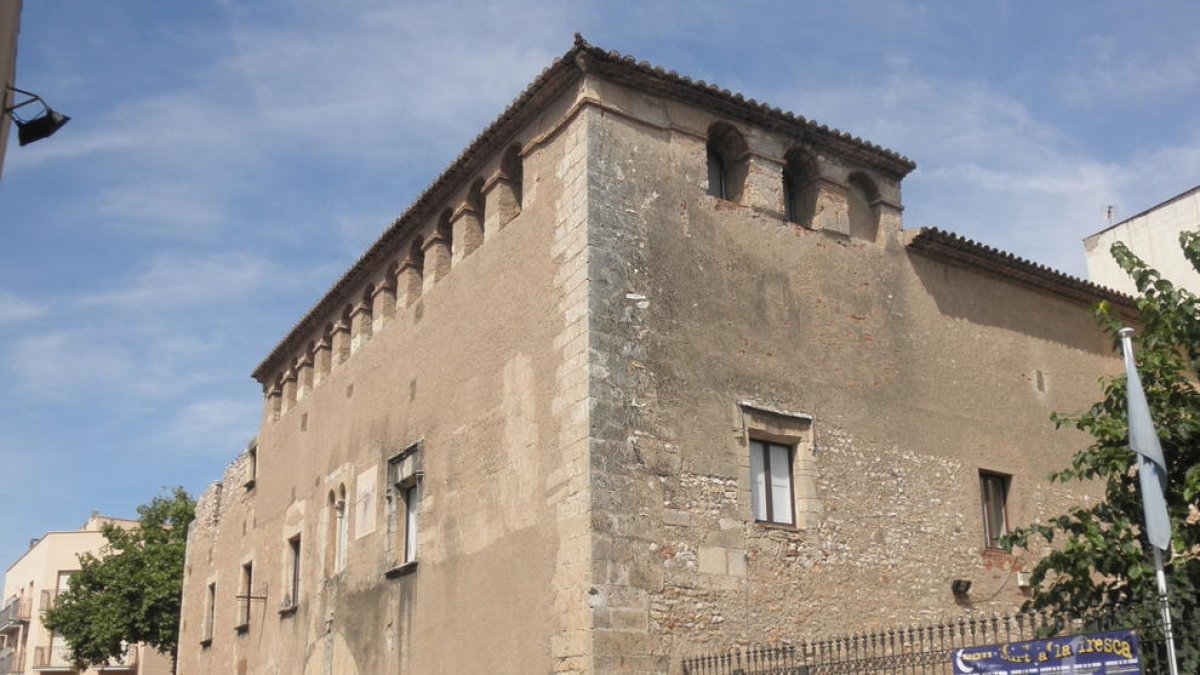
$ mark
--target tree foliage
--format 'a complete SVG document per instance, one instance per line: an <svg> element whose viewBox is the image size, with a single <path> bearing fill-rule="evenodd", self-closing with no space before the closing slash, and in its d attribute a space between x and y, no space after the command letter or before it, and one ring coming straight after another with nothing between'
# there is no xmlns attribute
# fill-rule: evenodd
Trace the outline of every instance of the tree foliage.
<svg viewBox="0 0 1200 675"><path fill-rule="evenodd" d="M54 607L46 613L44 621L47 627L63 636L69 645L77 666L98 665L124 656L127 645L143 642L174 658L176 654L187 530L194 516L195 503L182 487L176 487L169 494L157 496L138 508L138 524L129 530L109 523L101 530L107 542L98 556L84 553L79 556L80 570L70 577L67 590L58 596Z"/></svg>
<svg viewBox="0 0 1200 675"><path fill-rule="evenodd" d="M1010 542L1026 549L1033 539L1051 543L1051 550L1032 570L1033 593L1025 608L1069 614L1087 619L1112 618L1123 613L1128 621L1151 621L1156 590L1153 551L1142 532L1143 514L1134 456L1128 445L1126 381L1124 375L1102 379L1103 399L1079 414L1054 414L1055 424L1079 429L1092 436L1092 444L1074 455L1069 466L1051 475L1051 480L1060 483L1079 481L1103 485L1103 499L1012 533ZM1118 263L1134 280L1138 289L1135 346L1137 364L1167 464L1169 485L1166 497L1172 525L1172 546L1166 568L1177 621L1196 621L1195 594L1200 585L1200 514L1195 507L1200 491L1200 392L1196 385L1200 371L1200 298L1170 282L1118 243L1111 250ZM1124 324L1114 307L1102 302L1097 308L1097 317L1119 351L1118 331ZM1182 234L1179 241L1188 260L1200 271L1200 232Z"/></svg>

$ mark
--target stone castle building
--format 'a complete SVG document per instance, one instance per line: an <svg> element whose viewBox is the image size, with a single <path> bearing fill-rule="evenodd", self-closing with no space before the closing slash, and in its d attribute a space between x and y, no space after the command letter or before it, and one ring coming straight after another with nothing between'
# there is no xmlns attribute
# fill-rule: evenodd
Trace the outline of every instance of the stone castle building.
<svg viewBox="0 0 1200 675"><path fill-rule="evenodd" d="M1099 297L1127 307L1125 297L939 230L902 230L901 182L915 164L891 151L753 100L591 46L580 39L487 128L316 304L253 372L266 394L258 439L202 497L189 539L178 673L258 674L674 673L682 656L738 643L758 643L1015 607L1022 599L1028 561L997 547L1010 523L1030 523L1086 498L1044 481L1087 439L1052 426L1050 412L1080 409L1098 397L1097 378L1121 369L1088 309ZM967 592L951 592L954 580L972 582Z"/></svg>

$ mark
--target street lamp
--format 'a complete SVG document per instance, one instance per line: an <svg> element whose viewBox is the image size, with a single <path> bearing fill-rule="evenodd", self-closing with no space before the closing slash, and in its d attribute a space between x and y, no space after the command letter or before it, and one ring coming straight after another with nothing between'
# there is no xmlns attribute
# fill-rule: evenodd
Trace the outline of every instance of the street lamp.
<svg viewBox="0 0 1200 675"><path fill-rule="evenodd" d="M48 137L54 134L69 121L69 117L52 109L36 94L7 85L7 90L30 97L22 101L4 108L3 113L9 115L18 129L19 146L23 146ZM42 112L32 117L23 118L16 113L17 109L35 102L42 106Z"/></svg>

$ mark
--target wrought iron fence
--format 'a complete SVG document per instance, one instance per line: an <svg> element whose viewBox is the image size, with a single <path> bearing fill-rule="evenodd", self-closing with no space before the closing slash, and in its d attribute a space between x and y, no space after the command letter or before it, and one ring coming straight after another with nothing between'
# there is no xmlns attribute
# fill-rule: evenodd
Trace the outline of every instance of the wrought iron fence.
<svg viewBox="0 0 1200 675"><path fill-rule="evenodd" d="M1102 613L1092 612L1086 620L1059 614L1035 613L964 617L941 623L873 631L824 639L804 640L788 644L735 649L685 659L682 663L683 675L860 675L883 672L899 675L949 675L953 673L953 652L962 648L1122 629L1136 629L1141 646L1143 672L1152 675L1167 674L1165 635L1156 601L1116 607ZM1173 600L1173 630L1181 673L1200 675L1200 611L1195 597Z"/></svg>

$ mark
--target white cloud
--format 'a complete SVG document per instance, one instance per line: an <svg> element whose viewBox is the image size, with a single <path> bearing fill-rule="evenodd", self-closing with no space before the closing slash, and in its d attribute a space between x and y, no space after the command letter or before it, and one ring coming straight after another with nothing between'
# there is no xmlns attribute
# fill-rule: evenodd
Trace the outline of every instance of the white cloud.
<svg viewBox="0 0 1200 675"><path fill-rule="evenodd" d="M268 260L254 255L232 251L208 255L194 256L177 253L160 254L149 261L147 266L124 286L111 290L82 295L78 299L79 304L85 306L101 306L162 312L192 305L220 302L254 295L275 277L285 274Z"/></svg>
<svg viewBox="0 0 1200 675"><path fill-rule="evenodd" d="M172 448L183 449L200 454L223 456L233 455L244 450L248 441L253 438L257 430L260 410L256 402L226 399L194 401L180 409L172 421L167 432L168 440Z"/></svg>
<svg viewBox="0 0 1200 675"><path fill-rule="evenodd" d="M1080 106L1102 105L1112 107L1143 106L1165 95L1191 92L1200 81L1200 48L1191 43L1176 46L1164 40L1159 49L1132 48L1130 44L1111 35L1095 34L1082 39L1057 74L1052 79L1056 92L1070 103Z"/></svg>
<svg viewBox="0 0 1200 675"><path fill-rule="evenodd" d="M47 312L47 307L19 297L11 292L0 290L0 324L21 322L41 317Z"/></svg>
<svg viewBox="0 0 1200 675"><path fill-rule="evenodd" d="M11 348L8 365L26 391L50 400L68 400L86 393L97 394L95 386L104 382L113 383L126 379L133 369L136 358L131 351L117 344L99 342L90 334L66 330L59 330L47 333L40 333L18 339Z"/></svg>
<svg viewBox="0 0 1200 675"><path fill-rule="evenodd" d="M916 161L919 169L905 180L906 228L935 225L1081 276L1084 272L1081 238L1103 227L1104 206L1117 203L1144 184L1134 178L1138 169L1098 158L1075 141L1069 129L1062 129L1042 119L1023 102L982 83L943 80L911 73L903 60L893 60L894 69L880 81L829 88L822 94L789 94L787 100L819 120L836 120L854 133L902 151ZM1175 150L1176 162L1189 164L1192 154Z"/></svg>

